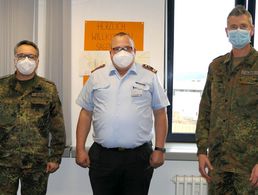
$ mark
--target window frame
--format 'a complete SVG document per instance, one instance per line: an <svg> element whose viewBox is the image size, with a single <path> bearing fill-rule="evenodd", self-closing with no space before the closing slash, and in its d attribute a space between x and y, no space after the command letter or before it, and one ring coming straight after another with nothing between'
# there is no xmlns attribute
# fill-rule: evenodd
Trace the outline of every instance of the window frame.
<svg viewBox="0 0 258 195"><path fill-rule="evenodd" d="M167 80L166 78L167 83L166 84L167 88L167 92L168 98L170 102L170 106L167 107L168 125L167 143L168 142L178 142L191 143L195 142L195 134L192 134L172 133L172 108L173 102L172 98L173 90L173 67L174 43L174 17L175 1L173 0L167 0L166 3L166 47L167 51L165 57L166 55L166 74Z"/></svg>
<svg viewBox="0 0 258 195"><path fill-rule="evenodd" d="M174 54L174 22L175 16L174 18L175 8L175 0L166 0L165 3L165 13L166 15L165 20L166 24L165 35L166 39L165 40L166 49L165 56L166 63L165 64L165 70L166 70L165 74L166 78L165 83L164 83L167 88L167 95L170 102L170 106L167 107L168 125L167 143L171 142L188 143L195 143L195 134L193 133L173 133L172 130L173 105L173 72L174 60L173 62ZM252 14L253 20L253 24L255 24L255 20L256 0L250 0L247 2L248 0L235 0L235 5L236 5L240 4L245 6L248 5L247 10ZM254 40L255 34L251 39L251 44L254 45Z"/></svg>

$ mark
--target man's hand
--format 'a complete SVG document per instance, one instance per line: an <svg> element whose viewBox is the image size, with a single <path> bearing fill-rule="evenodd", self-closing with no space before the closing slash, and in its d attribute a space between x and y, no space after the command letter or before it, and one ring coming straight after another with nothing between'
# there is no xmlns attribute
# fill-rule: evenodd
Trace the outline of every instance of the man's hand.
<svg viewBox="0 0 258 195"><path fill-rule="evenodd" d="M165 154L164 153L160 151L154 150L151 155L150 160L150 166L154 168L157 168L164 164L165 156Z"/></svg>
<svg viewBox="0 0 258 195"><path fill-rule="evenodd" d="M88 153L86 150L79 150L81 151L76 151L76 163L80 166L84 168L86 168L90 166L90 161Z"/></svg>
<svg viewBox="0 0 258 195"><path fill-rule="evenodd" d="M213 168L207 156L208 155L203 154L199 154L198 156L199 166L199 171L201 175L205 178L207 182L211 182L211 178L208 174L208 172L206 172L206 168L208 168L208 171L213 170Z"/></svg>
<svg viewBox="0 0 258 195"><path fill-rule="evenodd" d="M47 164L46 171L48 173L52 173L56 171L59 167L59 163L52 162L48 162Z"/></svg>
<svg viewBox="0 0 258 195"><path fill-rule="evenodd" d="M250 180L251 183L255 188L258 187L258 164L257 164L253 167L251 175L249 180Z"/></svg>

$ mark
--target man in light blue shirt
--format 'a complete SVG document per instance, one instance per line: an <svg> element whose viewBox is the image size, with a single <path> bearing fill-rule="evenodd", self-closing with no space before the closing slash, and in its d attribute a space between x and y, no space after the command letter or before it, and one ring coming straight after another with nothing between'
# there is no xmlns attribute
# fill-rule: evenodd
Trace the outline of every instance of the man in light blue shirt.
<svg viewBox="0 0 258 195"><path fill-rule="evenodd" d="M164 162L165 143L167 132L167 121L166 108L169 104L168 99L160 83L156 74L157 71L150 66L138 64L134 62L136 52L132 38L126 33L121 32L115 35L111 42L111 48L110 55L112 64L107 65L103 65L94 70L77 99L76 103L82 107L78 121L76 136L76 160L77 164L83 167L89 167L89 175L94 195L147 195L154 168L161 166ZM93 136L94 142L88 153L85 149L85 143L91 127L91 121L93 124ZM153 123L155 131L155 147L153 152L151 142L153 135Z"/></svg>

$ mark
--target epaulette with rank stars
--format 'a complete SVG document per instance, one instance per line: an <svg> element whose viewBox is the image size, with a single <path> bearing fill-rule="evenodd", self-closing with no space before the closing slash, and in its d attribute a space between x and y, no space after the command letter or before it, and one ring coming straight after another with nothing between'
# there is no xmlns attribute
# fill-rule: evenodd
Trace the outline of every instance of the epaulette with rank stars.
<svg viewBox="0 0 258 195"><path fill-rule="evenodd" d="M158 71L149 65L145 64L142 65L143 68L148 70L156 74L157 72Z"/></svg>
<svg viewBox="0 0 258 195"><path fill-rule="evenodd" d="M102 68L105 67L105 64L103 64L99 66L92 70L91 73L92 73L97 70Z"/></svg>

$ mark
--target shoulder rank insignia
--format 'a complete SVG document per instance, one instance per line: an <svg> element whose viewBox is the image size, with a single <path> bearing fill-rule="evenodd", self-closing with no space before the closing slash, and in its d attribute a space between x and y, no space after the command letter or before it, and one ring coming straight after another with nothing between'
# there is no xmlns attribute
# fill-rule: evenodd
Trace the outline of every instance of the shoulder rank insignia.
<svg viewBox="0 0 258 195"><path fill-rule="evenodd" d="M99 66L92 70L91 73L92 73L97 70L102 68L105 67L105 64L103 64Z"/></svg>
<svg viewBox="0 0 258 195"><path fill-rule="evenodd" d="M142 65L143 68L148 70L156 74L157 72L158 71L149 65L145 64Z"/></svg>

